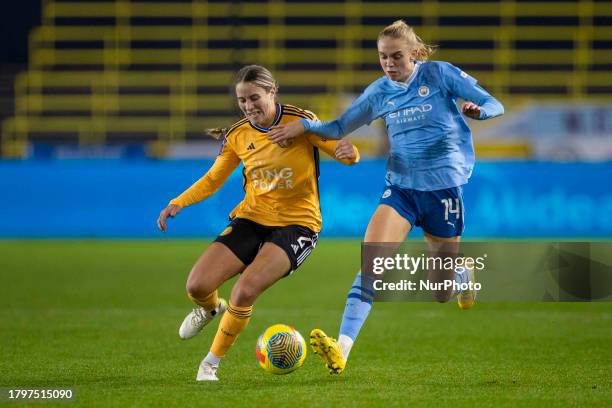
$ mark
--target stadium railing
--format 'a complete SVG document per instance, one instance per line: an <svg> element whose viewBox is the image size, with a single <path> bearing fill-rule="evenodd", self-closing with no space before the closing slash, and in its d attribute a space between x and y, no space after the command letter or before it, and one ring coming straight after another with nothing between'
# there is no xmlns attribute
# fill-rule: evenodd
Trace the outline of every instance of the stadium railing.
<svg viewBox="0 0 612 408"><path fill-rule="evenodd" d="M312 109L325 119L336 113L343 95L357 93L380 74L376 60L375 39L381 27L403 17L428 43L441 45L435 59L448 60L468 71L508 105L535 98L610 99L612 90L609 79L612 72L612 3L592 1L548 2L497 1L479 2L420 1L405 3L350 0L320 3L272 0L261 2L155 2L118 0L89 2L43 1L43 24L31 32L29 68L15 79L15 115L2 123L3 156L24 156L27 142L74 141L82 144L132 141L164 143L201 138L202 129L230 124L238 117L231 89L232 74L243 64L258 63L270 67L281 85L281 101ZM503 151L524 153L524 149L503 147Z"/></svg>

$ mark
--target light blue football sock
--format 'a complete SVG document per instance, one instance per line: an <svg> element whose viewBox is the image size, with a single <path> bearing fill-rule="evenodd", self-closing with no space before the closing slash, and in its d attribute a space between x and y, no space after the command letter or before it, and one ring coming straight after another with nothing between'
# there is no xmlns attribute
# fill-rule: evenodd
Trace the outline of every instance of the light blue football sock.
<svg viewBox="0 0 612 408"><path fill-rule="evenodd" d="M348 294L340 328L340 336L347 336L354 341L357 337L361 328L365 322L372 307L373 298L374 294L372 290L372 285L371 278L366 276L362 279L362 275L360 271L356 277Z"/></svg>
<svg viewBox="0 0 612 408"><path fill-rule="evenodd" d="M463 267L457 267L455 270L454 275L454 279L456 284L458 285L459 289L456 290L453 295L455 296L460 294L462 292L461 291L460 287L462 283L469 283L469 274L467 270Z"/></svg>

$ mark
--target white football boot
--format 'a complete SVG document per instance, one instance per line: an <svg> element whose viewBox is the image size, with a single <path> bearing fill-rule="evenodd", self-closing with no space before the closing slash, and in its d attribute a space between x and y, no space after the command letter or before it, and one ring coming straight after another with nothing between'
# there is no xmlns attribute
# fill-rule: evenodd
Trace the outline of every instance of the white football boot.
<svg viewBox="0 0 612 408"><path fill-rule="evenodd" d="M227 304L225 300L221 298L218 307L211 311L207 311L200 307L199 306L193 309L184 319L179 329L179 335L181 339L189 339L195 336L211 321L216 317L223 314L227 308Z"/></svg>
<svg viewBox="0 0 612 408"><path fill-rule="evenodd" d="M218 367L204 361L203 360L200 364L196 379L198 381L218 381L218 377L216 376L216 372Z"/></svg>

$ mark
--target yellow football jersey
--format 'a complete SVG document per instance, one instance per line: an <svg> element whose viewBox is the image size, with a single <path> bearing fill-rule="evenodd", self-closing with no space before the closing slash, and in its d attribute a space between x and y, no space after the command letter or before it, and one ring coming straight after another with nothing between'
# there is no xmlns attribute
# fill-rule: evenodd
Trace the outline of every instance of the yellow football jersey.
<svg viewBox="0 0 612 408"><path fill-rule="evenodd" d="M230 217L245 218L266 226L302 225L318 233L322 227L318 188L319 166L319 148L334 158L337 140L327 140L311 133L307 133L290 141L291 146L284 148L270 142L267 136L268 129L251 124L247 118L234 124L227 132L221 152L208 172L188 189L169 203L184 207L202 201L218 190L240 162L244 163L243 177L245 197L230 213ZM289 105L277 104L277 114L273 125L285 123L305 118L316 119L314 113ZM346 164L353 164L359 161L359 151L355 148L355 160L339 160Z"/></svg>

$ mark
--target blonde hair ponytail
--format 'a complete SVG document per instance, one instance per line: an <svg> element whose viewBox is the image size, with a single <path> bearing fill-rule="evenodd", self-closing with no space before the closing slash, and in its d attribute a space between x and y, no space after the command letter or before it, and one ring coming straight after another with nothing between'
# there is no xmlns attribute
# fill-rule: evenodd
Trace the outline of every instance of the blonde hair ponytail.
<svg viewBox="0 0 612 408"><path fill-rule="evenodd" d="M398 20L386 27L379 33L378 40L385 37L400 39L405 40L409 46L416 50L416 55L415 59L424 63L436 51L437 46L428 45L415 33L413 28L407 24L402 20Z"/></svg>
<svg viewBox="0 0 612 408"><path fill-rule="evenodd" d="M223 139L226 135L229 129L227 128L213 128L209 129L206 129L205 132L206 135L217 140L219 140Z"/></svg>

